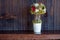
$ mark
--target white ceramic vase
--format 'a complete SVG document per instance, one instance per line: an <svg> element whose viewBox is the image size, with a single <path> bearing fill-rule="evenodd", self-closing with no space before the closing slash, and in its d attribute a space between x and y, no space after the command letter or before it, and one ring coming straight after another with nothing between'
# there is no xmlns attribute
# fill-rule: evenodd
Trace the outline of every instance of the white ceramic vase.
<svg viewBox="0 0 60 40"><path fill-rule="evenodd" d="M42 23L33 23L33 28L34 34L41 34L41 31Z"/></svg>

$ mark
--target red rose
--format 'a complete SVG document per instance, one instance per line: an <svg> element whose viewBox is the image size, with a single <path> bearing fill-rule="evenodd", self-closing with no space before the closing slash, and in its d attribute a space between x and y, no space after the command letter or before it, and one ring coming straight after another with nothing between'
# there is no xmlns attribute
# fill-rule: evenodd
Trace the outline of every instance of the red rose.
<svg viewBox="0 0 60 40"><path fill-rule="evenodd" d="M31 8L33 12L34 12L36 8L34 7L36 6L32 6L32 8Z"/></svg>

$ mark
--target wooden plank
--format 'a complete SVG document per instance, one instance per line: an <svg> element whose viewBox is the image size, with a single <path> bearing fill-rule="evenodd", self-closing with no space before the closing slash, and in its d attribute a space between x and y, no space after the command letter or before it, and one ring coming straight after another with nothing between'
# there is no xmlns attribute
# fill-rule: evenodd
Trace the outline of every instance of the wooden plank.
<svg viewBox="0 0 60 40"><path fill-rule="evenodd" d="M60 0L55 0L54 5L54 30L60 30Z"/></svg>
<svg viewBox="0 0 60 40"><path fill-rule="evenodd" d="M24 40L30 39L34 40L35 38L35 40L46 39L60 39L60 34L43 34L39 35L33 34L0 34L0 39L3 40L13 40L13 39L17 40L17 39L21 40L25 39Z"/></svg>

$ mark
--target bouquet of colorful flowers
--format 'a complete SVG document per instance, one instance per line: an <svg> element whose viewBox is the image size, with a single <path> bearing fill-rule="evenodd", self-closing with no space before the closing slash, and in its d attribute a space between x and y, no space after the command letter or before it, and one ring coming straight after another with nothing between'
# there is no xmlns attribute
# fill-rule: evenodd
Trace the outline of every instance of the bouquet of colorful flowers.
<svg viewBox="0 0 60 40"><path fill-rule="evenodd" d="M42 3L33 3L31 6L31 14L37 15L35 14L45 14L46 12L46 8L44 4Z"/></svg>
<svg viewBox="0 0 60 40"><path fill-rule="evenodd" d="M41 17L41 15L46 13L46 8L44 4L42 3L33 3L31 6L31 14L32 14L36 15L34 16L34 20L31 22L36 23L41 23L42 22Z"/></svg>

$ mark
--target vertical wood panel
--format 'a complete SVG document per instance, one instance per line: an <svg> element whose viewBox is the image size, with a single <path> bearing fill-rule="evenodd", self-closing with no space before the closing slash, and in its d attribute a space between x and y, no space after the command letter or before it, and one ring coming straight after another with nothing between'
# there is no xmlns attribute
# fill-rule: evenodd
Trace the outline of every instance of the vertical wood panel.
<svg viewBox="0 0 60 40"><path fill-rule="evenodd" d="M48 19L48 30L53 30L54 29L53 25L54 27L53 22L54 24L53 20L53 16L52 14L51 7L53 10L52 6L53 8L53 1L51 0L47 0L47 7Z"/></svg>
<svg viewBox="0 0 60 40"><path fill-rule="evenodd" d="M37 0L37 2L41 2L45 4L47 9L47 14L48 16L47 17L43 17L43 21L42 28L44 30L53 30L54 26L53 28L53 22L54 24L53 19L53 11L50 10L53 10L53 1L51 0Z"/></svg>
<svg viewBox="0 0 60 40"><path fill-rule="evenodd" d="M1 15L1 0L0 1L0 17Z"/></svg>
<svg viewBox="0 0 60 40"><path fill-rule="evenodd" d="M32 19L33 21L33 15L31 15L30 10L31 5L34 3L36 3L36 0L27 0L27 4L28 2L27 7L27 29L29 30L33 30Z"/></svg>
<svg viewBox="0 0 60 40"><path fill-rule="evenodd" d="M55 0L54 9L54 30L60 30L60 0Z"/></svg>

